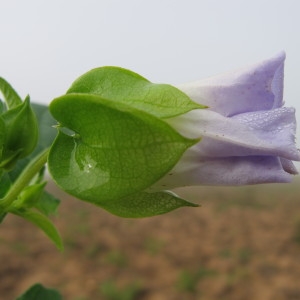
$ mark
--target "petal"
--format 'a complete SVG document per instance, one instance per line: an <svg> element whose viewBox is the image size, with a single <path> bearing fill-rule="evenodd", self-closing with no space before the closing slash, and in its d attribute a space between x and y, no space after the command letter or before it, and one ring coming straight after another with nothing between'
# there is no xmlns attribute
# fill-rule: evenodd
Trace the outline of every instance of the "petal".
<svg viewBox="0 0 300 300"><path fill-rule="evenodd" d="M208 106L212 110L217 112L225 116L232 116L238 114L252 111L269 110L273 108L277 108L283 106L283 73L285 53L281 53L275 57L249 67L236 71L194 82L181 85L177 87L188 95L194 101Z"/></svg>
<svg viewBox="0 0 300 300"><path fill-rule="evenodd" d="M265 111L253 112L237 115L231 118L225 117L215 112L207 110L195 110L183 115L168 120L168 123L185 136L192 138L202 137L202 141L193 147L197 149L198 157L216 157L239 156L258 156L262 155L283 157L289 160L300 160L300 155L298 150L295 145L295 132L296 128L295 111L293 108L279 108L269 111Z"/></svg>
<svg viewBox="0 0 300 300"><path fill-rule="evenodd" d="M283 170L280 159L276 157L268 156L231 157L225 158L215 158L203 160L199 159L196 163L194 155L190 152L166 175L151 187L151 191L187 186L206 185L227 185L231 186L253 184L290 182L294 175L289 174Z"/></svg>
<svg viewBox="0 0 300 300"><path fill-rule="evenodd" d="M293 175L297 175L298 174L298 170L297 169L293 163L292 161L282 158L280 158L281 163L284 170L289 173Z"/></svg>

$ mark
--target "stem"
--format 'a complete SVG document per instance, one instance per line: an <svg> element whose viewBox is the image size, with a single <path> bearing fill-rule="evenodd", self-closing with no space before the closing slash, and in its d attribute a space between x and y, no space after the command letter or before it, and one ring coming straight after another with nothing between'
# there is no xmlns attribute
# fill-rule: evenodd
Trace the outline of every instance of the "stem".
<svg viewBox="0 0 300 300"><path fill-rule="evenodd" d="M19 195L24 188L28 185L33 177L39 172L42 167L46 164L49 152L49 148L47 148L32 160L25 168L19 176L8 192L6 196L4 198L0 199L0 208L4 208L5 211L13 202Z"/></svg>

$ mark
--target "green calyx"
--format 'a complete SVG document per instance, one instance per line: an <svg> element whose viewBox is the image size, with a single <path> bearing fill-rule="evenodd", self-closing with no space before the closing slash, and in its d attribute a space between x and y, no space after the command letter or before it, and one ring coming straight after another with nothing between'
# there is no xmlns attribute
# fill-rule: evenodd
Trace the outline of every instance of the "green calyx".
<svg viewBox="0 0 300 300"><path fill-rule="evenodd" d="M57 184L71 194L84 200L96 203L108 200L118 199L143 190L154 183L176 164L185 150L196 142L194 140L190 140L181 136L172 128L162 120L144 112L135 109L122 103L116 103L102 98L96 95L80 94L68 94L54 100L51 104L50 110L54 117L60 122L60 126L76 132L72 135L68 135L61 129L51 149L48 160L49 170ZM68 114L64 113L68 109Z"/></svg>
<svg viewBox="0 0 300 300"><path fill-rule="evenodd" d="M112 201L106 202L104 201L99 205L111 213L121 217L130 218L134 218L149 217L164 214L178 208L183 207L198 207L199 205L191 203L185 200L178 197L173 193L165 191L161 192L151 193L143 192L137 193L124 198L119 199Z"/></svg>
<svg viewBox="0 0 300 300"><path fill-rule="evenodd" d="M185 113L194 109L204 108L205 107L194 102L185 94L173 86L166 84L154 84L138 74L126 69L115 67L100 67L92 70L84 74L75 81L66 93L80 93L98 95L106 99L119 103L124 103L130 106L146 112L160 118L168 118Z"/></svg>
<svg viewBox="0 0 300 300"><path fill-rule="evenodd" d="M83 75L73 83L67 94L53 100L49 107L52 115L58 122L58 134L51 148L48 160L49 171L56 182L62 189L74 196L102 207L114 214L126 217L143 217L165 213L181 206L196 206L173 195L164 192L154 193L143 192L172 169L187 149L199 141L185 138L163 120L202 107L190 100L188 96L170 85L154 84L137 74L124 69L113 67L106 67L93 70Z"/></svg>

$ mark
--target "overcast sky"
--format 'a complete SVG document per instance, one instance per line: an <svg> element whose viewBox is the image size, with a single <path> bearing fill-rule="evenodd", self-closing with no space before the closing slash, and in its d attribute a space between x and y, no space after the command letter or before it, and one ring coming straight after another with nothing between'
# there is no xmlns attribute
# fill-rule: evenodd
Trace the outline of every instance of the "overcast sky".
<svg viewBox="0 0 300 300"><path fill-rule="evenodd" d="M35 0L1 0L0 34L0 75L8 80L23 97L30 93L32 101L48 103L55 97L63 94L78 76L92 68L107 65L116 65L131 69L152 81L176 84L207 77L265 59L284 49L287 54L285 80L285 99L287 104L294 106L298 109L297 115L300 120L300 85L299 81L300 59L300 16L300 0L253 0L249 1L235 0L153 0L149 1L137 0L53 0L49 1Z"/></svg>

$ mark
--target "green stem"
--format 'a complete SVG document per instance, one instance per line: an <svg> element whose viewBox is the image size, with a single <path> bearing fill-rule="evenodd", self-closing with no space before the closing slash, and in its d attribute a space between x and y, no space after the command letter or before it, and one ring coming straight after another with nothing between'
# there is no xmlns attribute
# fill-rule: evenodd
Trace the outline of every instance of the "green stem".
<svg viewBox="0 0 300 300"><path fill-rule="evenodd" d="M2 208L6 211L8 210L7 209L19 195L24 188L28 185L33 177L40 171L42 167L46 164L49 152L49 148L47 148L32 160L25 168L12 186L4 198L0 199L0 208Z"/></svg>

